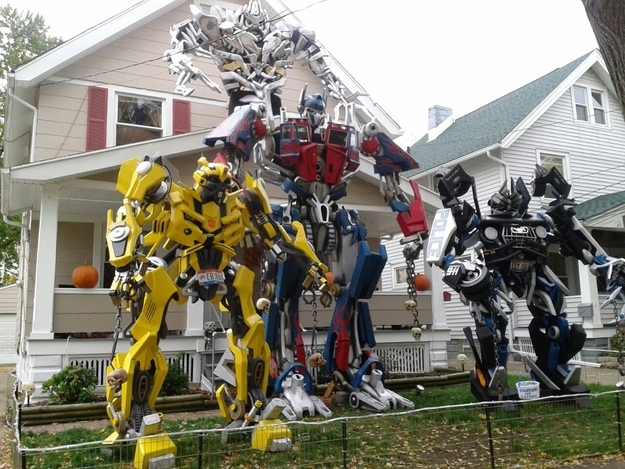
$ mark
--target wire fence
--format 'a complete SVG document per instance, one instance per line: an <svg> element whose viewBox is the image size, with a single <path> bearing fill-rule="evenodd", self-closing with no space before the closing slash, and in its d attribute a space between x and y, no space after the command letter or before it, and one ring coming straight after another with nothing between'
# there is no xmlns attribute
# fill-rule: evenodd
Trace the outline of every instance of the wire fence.
<svg viewBox="0 0 625 469"><path fill-rule="evenodd" d="M543 398L532 400L454 405L332 419L289 422L276 425L258 425L238 430L208 429L200 428L178 433L159 434L139 440L124 440L122 444L104 445L101 440L59 447L40 448L18 447L20 469L51 468L126 468L133 467L220 468L415 468L495 468L560 467L563 461L590 455L616 453L623 450L622 409L623 389L611 392ZM144 447L150 447L154 454L163 453L149 464L140 458ZM253 448L266 448L261 442L271 442L274 437L279 451L264 451ZM76 442L84 438L80 429L76 429ZM174 455L168 445L169 438L175 444Z"/></svg>

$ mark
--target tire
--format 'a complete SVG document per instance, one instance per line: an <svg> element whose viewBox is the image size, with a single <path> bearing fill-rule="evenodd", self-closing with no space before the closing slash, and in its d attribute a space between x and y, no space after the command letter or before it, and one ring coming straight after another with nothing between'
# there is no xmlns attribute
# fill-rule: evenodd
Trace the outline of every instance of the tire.
<svg viewBox="0 0 625 469"><path fill-rule="evenodd" d="M492 283L490 274L487 268L483 266L477 266L471 277L467 279L467 275L459 282L458 286L466 298L470 300L480 300L489 297L492 293Z"/></svg>

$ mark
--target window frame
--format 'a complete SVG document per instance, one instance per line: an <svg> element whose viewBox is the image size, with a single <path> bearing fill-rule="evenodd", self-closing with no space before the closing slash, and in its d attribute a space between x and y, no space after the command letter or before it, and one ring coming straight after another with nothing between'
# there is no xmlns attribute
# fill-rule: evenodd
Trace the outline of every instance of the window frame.
<svg viewBox="0 0 625 469"><path fill-rule="evenodd" d="M107 147L117 147L118 104L120 96L129 97L140 98L157 101L161 101L161 124L162 134L161 138L173 135L173 103L176 97L171 94L149 91L151 92L121 87L109 86L109 95L107 113L107 135L106 139ZM147 140L143 143L151 141Z"/></svg>
<svg viewBox="0 0 625 469"><path fill-rule="evenodd" d="M562 175L569 183L572 179L570 164L570 154L565 152L536 149L536 163L542 166L543 158L547 156L551 158L557 158L561 159L562 165ZM568 198L574 198L574 188L572 184L570 193ZM542 197L541 200L548 199L550 197Z"/></svg>
<svg viewBox="0 0 625 469"><path fill-rule="evenodd" d="M392 265L392 272L391 285L393 290L400 288L407 288L407 281L401 282L398 277L400 276L399 271L401 270L405 271L403 275L407 277L407 265L403 264Z"/></svg>
<svg viewBox="0 0 625 469"><path fill-rule="evenodd" d="M609 127L610 125L608 103L608 95L607 90L588 85L577 83L571 87L571 96L573 115L575 123L576 123ZM586 112L587 120L578 118L577 105L581 106L581 105L585 106ZM597 108L594 105L594 94L598 94L601 98L602 108ZM578 103L576 97L576 90L583 91L584 103ZM601 109L604 122L597 122L595 114L596 110L597 109Z"/></svg>

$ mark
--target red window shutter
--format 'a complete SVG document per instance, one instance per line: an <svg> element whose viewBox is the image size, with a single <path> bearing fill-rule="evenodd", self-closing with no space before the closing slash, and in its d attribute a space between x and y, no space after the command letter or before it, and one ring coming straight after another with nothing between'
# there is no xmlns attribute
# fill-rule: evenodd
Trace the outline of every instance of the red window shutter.
<svg viewBox="0 0 625 469"><path fill-rule="evenodd" d="M173 99L173 135L177 135L190 132L191 128L190 107L190 101L179 100Z"/></svg>
<svg viewBox="0 0 625 469"><path fill-rule="evenodd" d="M108 90L106 88L90 87L88 93L87 128L86 151L91 151L106 148L107 107Z"/></svg>

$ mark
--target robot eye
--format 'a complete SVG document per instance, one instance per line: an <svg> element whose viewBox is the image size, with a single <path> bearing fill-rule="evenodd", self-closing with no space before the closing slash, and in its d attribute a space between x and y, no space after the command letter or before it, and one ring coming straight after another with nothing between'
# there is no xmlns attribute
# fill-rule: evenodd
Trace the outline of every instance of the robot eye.
<svg viewBox="0 0 625 469"><path fill-rule="evenodd" d="M494 240L497 239L498 235L498 232L496 228L492 227L487 227L484 232L484 236L488 239L490 240Z"/></svg>

